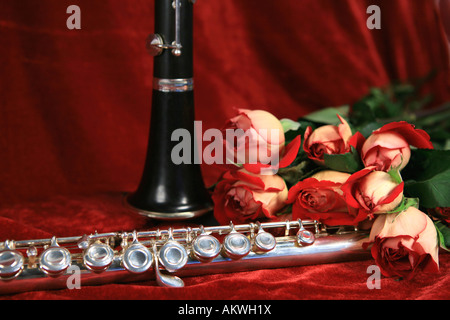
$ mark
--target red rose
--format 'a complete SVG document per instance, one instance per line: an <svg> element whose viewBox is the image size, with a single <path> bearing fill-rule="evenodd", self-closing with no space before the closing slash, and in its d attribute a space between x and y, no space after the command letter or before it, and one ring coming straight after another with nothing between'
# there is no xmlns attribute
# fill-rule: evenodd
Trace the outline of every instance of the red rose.
<svg viewBox="0 0 450 320"><path fill-rule="evenodd" d="M293 203L292 212L293 219L308 219L317 220L329 226L344 225L356 225L368 216L363 212L348 206L345 200L341 187L350 176L350 174L334 171L326 170L318 173L309 178L299 182L289 190L287 203Z"/></svg>
<svg viewBox="0 0 450 320"><path fill-rule="evenodd" d="M429 272L437 272L439 268L438 255L439 249L437 232L433 223L427 215L414 207L410 207L405 211L400 213L396 213L378 216L375 221L372 227L368 243L363 244L366 248L372 243L371 253L384 276L391 277L396 276L411 279L418 270Z"/></svg>
<svg viewBox="0 0 450 320"><path fill-rule="evenodd" d="M345 195L346 202L352 207L363 211L370 216L377 213L386 213L395 209L401 202L403 198L403 190L404 182L399 183L395 182L391 176L387 173L382 171L375 171L375 167L370 167L361 170L351 175L347 181L343 184L342 189Z"/></svg>
<svg viewBox="0 0 450 320"><path fill-rule="evenodd" d="M350 140L352 136L351 130L347 122L343 118L337 115L341 122L340 126L331 125L327 125L319 127L314 130L310 127L307 128L304 135L304 143L303 148L309 158L320 164L324 163L324 154L343 154L349 152L351 149Z"/></svg>
<svg viewBox="0 0 450 320"><path fill-rule="evenodd" d="M274 218L274 214L280 211L285 205L287 199L288 189L283 179L277 175L258 175L250 173L243 169L236 171L230 171L226 172L216 186L212 198L214 202L214 215L217 221L221 224L227 224L231 221L236 224L259 220L259 219Z"/></svg>
<svg viewBox="0 0 450 320"><path fill-rule="evenodd" d="M419 129L415 129L413 125L403 121L387 124L372 133L364 143L361 149L361 157L363 162L366 167L371 166L375 166L378 170L387 171L392 168L403 169L409 161L411 153L410 150L410 145L420 148L432 149L433 147L428 134L424 131Z"/></svg>

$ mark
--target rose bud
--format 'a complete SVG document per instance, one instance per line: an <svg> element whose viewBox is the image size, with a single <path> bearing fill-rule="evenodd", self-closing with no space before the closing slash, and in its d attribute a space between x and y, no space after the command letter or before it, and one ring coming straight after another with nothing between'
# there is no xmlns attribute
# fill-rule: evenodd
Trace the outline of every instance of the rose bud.
<svg viewBox="0 0 450 320"><path fill-rule="evenodd" d="M378 170L387 171L393 168L403 169L409 161L411 153L409 144L407 142L402 136L394 132L385 132L383 133L373 134L367 139L363 145L361 154L362 160L365 166L375 166Z"/></svg>
<svg viewBox="0 0 450 320"><path fill-rule="evenodd" d="M433 147L428 134L424 130L416 129L410 124L402 121L390 123L373 132L364 143L361 150L361 157L363 162L366 167L371 166L375 166L378 170L387 171L392 168L403 169L409 161L411 154L410 145L420 148L432 149Z"/></svg>
<svg viewBox="0 0 450 320"><path fill-rule="evenodd" d="M367 248L372 243L371 253L384 276L391 277L405 277L410 280L419 269L425 272L438 272L439 268L438 254L439 250L437 231L431 219L424 213L414 207L410 207L401 213L395 213L384 215L380 215L376 218L371 230L368 243L364 243L363 247Z"/></svg>
<svg viewBox="0 0 450 320"><path fill-rule="evenodd" d="M279 175L258 175L250 173L243 169L236 171L227 171L216 185L212 198L214 203L214 215L217 221L221 224L227 224L231 221L236 224L268 218L271 219L276 217L274 215L284 208L288 193L288 190L284 180Z"/></svg>
<svg viewBox="0 0 450 320"><path fill-rule="evenodd" d="M268 164L273 157L277 157L277 161L284 147L285 141L284 131L281 122L273 115L267 111L259 110L255 110L239 109L239 114L228 120L222 130L226 152L227 162L231 161L238 164L262 162Z"/></svg>
<svg viewBox="0 0 450 320"><path fill-rule="evenodd" d="M361 170L351 175L347 181L343 184L342 188L347 203L354 208L365 211L370 216L379 213L385 213L393 210L402 202L403 196L403 190L404 182L398 183L386 172L380 171L375 171L375 167L370 167Z"/></svg>
<svg viewBox="0 0 450 320"><path fill-rule="evenodd" d="M330 170L326 170L315 174L310 178L300 181L289 190L287 203L293 203L292 210L292 215L293 219L306 219L317 220L329 226L344 225L356 225L361 221L365 219L367 215L363 212L348 206L345 200L341 187L351 175L349 174Z"/></svg>
<svg viewBox="0 0 450 320"><path fill-rule="evenodd" d="M351 129L346 121L341 116L337 115L341 123L339 126L331 125L326 125L319 127L314 130L310 127L307 128L304 135L304 144L303 146L304 150L310 159L314 160L316 163L323 164L324 160L324 154L343 154L349 152L351 149L349 142L352 136Z"/></svg>

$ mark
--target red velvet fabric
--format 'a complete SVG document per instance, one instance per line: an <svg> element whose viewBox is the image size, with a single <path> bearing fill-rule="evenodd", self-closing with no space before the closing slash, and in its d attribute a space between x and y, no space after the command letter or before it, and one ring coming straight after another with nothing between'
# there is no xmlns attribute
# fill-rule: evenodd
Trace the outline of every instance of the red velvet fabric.
<svg viewBox="0 0 450 320"><path fill-rule="evenodd" d="M152 228L155 222L127 211L122 202L123 192L133 191L139 182L145 158L150 116L153 60L145 51L145 37L153 31L153 1L25 0L1 0L0 8L0 240L77 235L87 233ZM268 110L280 118L295 118L320 108L351 103L367 93L369 87L385 85L392 81L421 77L435 69L437 75L423 90L434 95L434 106L450 99L449 54L440 14L432 1L390 0L284 0L278 1L229 0L225 1L199 1L195 4L194 45L195 102L197 119L203 121L203 129L220 128L227 119L234 115L234 107ZM368 267L373 261L354 262L185 278L186 289L157 288L154 282L86 287L81 289L33 292L1 297L5 299L446 299L450 298L449 254L441 254L441 272L436 275L420 274L411 281L381 280L381 290L369 290L366 285ZM366 27L367 7L376 3L381 9L381 30L370 30ZM81 30L66 29L67 7L73 3L81 8ZM202 166L206 185L214 183L220 173L214 167Z"/></svg>

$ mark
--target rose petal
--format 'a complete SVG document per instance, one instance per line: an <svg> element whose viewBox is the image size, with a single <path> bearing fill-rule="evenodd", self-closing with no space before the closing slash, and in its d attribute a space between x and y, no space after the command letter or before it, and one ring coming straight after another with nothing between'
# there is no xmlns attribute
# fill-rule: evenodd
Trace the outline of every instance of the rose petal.
<svg viewBox="0 0 450 320"><path fill-rule="evenodd" d="M301 136L299 135L291 141L286 147L283 155L280 161L279 166L280 168L284 168L290 165L295 159L297 155L301 145Z"/></svg>
<svg viewBox="0 0 450 320"><path fill-rule="evenodd" d="M414 125L408 123L404 121L398 122L392 122L385 125L379 129L374 132L380 133L384 132L393 131L402 135L409 144L414 146L418 148L433 149L433 146L430 140L430 136L423 130L419 129L415 129Z"/></svg>
<svg viewBox="0 0 450 320"><path fill-rule="evenodd" d="M253 163L244 163L243 166L244 169L254 174L261 174L265 172L272 172L274 175L278 170L280 168L284 168L290 165L295 159L297 155L301 145L301 136L299 135L288 144L285 148L284 154L279 161L278 165L271 164Z"/></svg>
<svg viewBox="0 0 450 320"><path fill-rule="evenodd" d="M285 140L284 131L281 122L275 116L268 112L263 110L252 110L246 112L246 116L251 120L252 127L257 131L260 132L260 130L266 130L267 134L267 143L272 144L279 145L284 144ZM272 137L271 130L277 130L278 134Z"/></svg>
<svg viewBox="0 0 450 320"><path fill-rule="evenodd" d="M324 181L324 180L342 184L345 183L350 176L350 174L342 172L330 170L323 170L311 176L311 178L314 178L320 181Z"/></svg>
<svg viewBox="0 0 450 320"><path fill-rule="evenodd" d="M305 152L309 153L309 138L312 132L313 131L311 126L308 126L305 131L304 136L304 141L303 148Z"/></svg>
<svg viewBox="0 0 450 320"><path fill-rule="evenodd" d="M402 181L401 183L394 188L394 190L392 190L386 198L382 199L378 202L378 205L388 204L394 202L395 199L403 192L404 186L404 182Z"/></svg>
<svg viewBox="0 0 450 320"><path fill-rule="evenodd" d="M383 132L381 133L373 134L367 139L362 147L361 151L363 155L370 149L376 146L379 146L384 148L393 149L398 149L406 147L409 147L409 144L403 136L395 132Z"/></svg>
<svg viewBox="0 0 450 320"><path fill-rule="evenodd" d="M238 170L240 171L230 172L231 177L241 183L247 183L252 185L256 188L263 190L266 186L261 178L261 176L257 176L253 174L245 172L245 170ZM227 176L224 177L227 178Z"/></svg>
<svg viewBox="0 0 450 320"><path fill-rule="evenodd" d="M399 213L394 213L386 215L384 223L383 229L379 232L378 237L384 238L389 237L397 237L408 236L417 239L420 233L424 231L427 225L427 218L425 214L419 210L413 207L409 207L406 211Z"/></svg>
<svg viewBox="0 0 450 320"><path fill-rule="evenodd" d="M361 150L364 143L366 139L365 138L360 132L356 132L350 139L349 141L349 145L353 146L358 152L359 153L361 153Z"/></svg>
<svg viewBox="0 0 450 320"><path fill-rule="evenodd" d="M319 127L314 130L309 137L308 145L312 145L317 143L321 144L325 142L334 141L338 141L342 139L342 138L337 127L333 125L326 125Z"/></svg>
<svg viewBox="0 0 450 320"><path fill-rule="evenodd" d="M359 180L363 177L372 172L375 168L376 167L368 167L363 169L352 174L342 186L341 189L344 193L345 198L348 204L353 207L359 209L360 205L358 201L353 194L353 189L355 182Z"/></svg>
<svg viewBox="0 0 450 320"><path fill-rule="evenodd" d="M348 144L352 136L352 132L350 127L345 119L340 116L338 113L337 116L339 119L341 123L338 127L339 134L347 147L348 147Z"/></svg>

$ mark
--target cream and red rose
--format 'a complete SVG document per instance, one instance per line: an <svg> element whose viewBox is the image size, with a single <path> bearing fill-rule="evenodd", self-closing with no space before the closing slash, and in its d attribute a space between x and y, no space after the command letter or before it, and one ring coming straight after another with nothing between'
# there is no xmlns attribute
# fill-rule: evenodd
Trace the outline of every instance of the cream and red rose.
<svg viewBox="0 0 450 320"><path fill-rule="evenodd" d="M439 249L437 232L433 223L427 215L414 207L409 207L406 211L384 215L379 215L373 224L369 238L369 242L364 244L366 248L371 245L371 253L384 276L391 277L403 277L411 279L417 271L421 270L427 272L437 272L439 268L439 264L438 255Z"/></svg>
<svg viewBox="0 0 450 320"><path fill-rule="evenodd" d="M338 115L338 117L341 123L337 126L333 125L326 125L319 127L314 130L310 127L307 128L304 135L304 141L303 148L310 159L320 164L324 163L324 154L343 154L349 152L351 149L350 140L352 136L351 128L345 120Z"/></svg>
<svg viewBox="0 0 450 320"><path fill-rule="evenodd" d="M410 145L420 148L432 149L433 147L428 134L424 131L419 129L415 129L413 125L403 121L387 124L372 133L363 144L361 150L361 157L363 162L366 167L375 166L378 170L387 171L392 168L403 169L409 161L411 156Z"/></svg>
<svg viewBox="0 0 450 320"><path fill-rule="evenodd" d="M397 168L400 170L404 168L409 161L411 153L409 144L407 142L401 135L394 132L386 132L384 133L372 134L363 145L362 150L362 159L365 166L376 166L378 170L387 171L392 168Z"/></svg>
<svg viewBox="0 0 450 320"><path fill-rule="evenodd" d="M236 170L237 166L242 166L248 171L257 174L272 175L277 173L278 169L286 167L292 163L295 159L301 144L301 137L298 136L285 146L285 137L283 127L281 123L275 116L268 112L263 110L255 110L239 109L239 114L228 120L222 129L223 141L225 148L225 157L224 162L229 170Z"/></svg>
<svg viewBox="0 0 450 320"><path fill-rule="evenodd" d="M230 171L226 172L216 186L212 198L214 202L214 215L217 221L221 224L227 224L231 221L236 224L263 219L271 219L275 217L274 215L284 208L288 193L288 189L283 179L277 175L257 175L243 169L236 171Z"/></svg>
<svg viewBox="0 0 450 320"><path fill-rule="evenodd" d="M239 109L239 114L228 120L222 130L226 152L228 159L238 164L262 162L261 156L265 156L270 157L275 154L279 155L283 150L285 143L284 131L281 122L275 116L268 112L263 110L255 110ZM230 138L229 141L225 138Z"/></svg>
<svg viewBox="0 0 450 320"><path fill-rule="evenodd" d="M347 180L350 176L350 174L330 170L326 170L315 174L310 178L300 181L289 190L287 203L292 205L292 219L308 219L317 220L329 226L342 225L356 225L368 216L363 212L348 206L345 200L341 187Z"/></svg>
<svg viewBox="0 0 450 320"><path fill-rule="evenodd" d="M403 190L404 182L398 183L387 173L382 171L376 171L374 167L367 167L351 175L347 181L342 186L347 204L354 208L364 211L370 216L379 213L386 213L393 210L399 206L403 199Z"/></svg>

